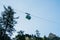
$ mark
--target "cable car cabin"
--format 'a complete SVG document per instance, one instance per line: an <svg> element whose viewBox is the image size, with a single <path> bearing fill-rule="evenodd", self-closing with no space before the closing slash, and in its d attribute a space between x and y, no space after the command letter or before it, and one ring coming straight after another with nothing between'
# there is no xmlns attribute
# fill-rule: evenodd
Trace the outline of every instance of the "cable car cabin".
<svg viewBox="0 0 60 40"><path fill-rule="evenodd" d="M30 14L26 13L27 15L26 14L26 19L30 20L31 18Z"/></svg>

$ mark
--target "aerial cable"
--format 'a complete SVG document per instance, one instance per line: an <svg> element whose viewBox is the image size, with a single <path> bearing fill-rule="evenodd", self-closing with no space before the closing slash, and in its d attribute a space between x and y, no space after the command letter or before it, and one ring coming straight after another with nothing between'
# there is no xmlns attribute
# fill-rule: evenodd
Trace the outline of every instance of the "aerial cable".
<svg viewBox="0 0 60 40"><path fill-rule="evenodd" d="M52 20L48 20L49 19L42 18L37 16L38 16L32 15L30 13L19 10L16 11L19 11L19 12L26 14L26 17L25 18L29 20L31 20L31 16L35 17L46 21L45 21L52 22L52 23L57 23L58 22L52 21ZM16 10L16 9L15 9Z"/></svg>

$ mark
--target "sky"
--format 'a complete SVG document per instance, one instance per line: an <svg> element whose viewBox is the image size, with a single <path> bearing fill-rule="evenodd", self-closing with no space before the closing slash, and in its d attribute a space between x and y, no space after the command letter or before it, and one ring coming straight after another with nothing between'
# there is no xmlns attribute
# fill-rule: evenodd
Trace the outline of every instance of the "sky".
<svg viewBox="0 0 60 40"><path fill-rule="evenodd" d="M16 12L15 17L19 16L19 19L16 20L17 21L17 24L15 26L16 31L23 30L24 31L24 33L27 33L27 34L35 34L36 32L34 31L39 30L40 33L40 36L44 36L44 35L48 36L49 33L53 33L57 35L60 36L60 31L59 30L60 30L60 0L0 0L0 14L1 14L2 11L4 11L3 5L5 5L7 7L7 6L11 6L14 10ZM26 17L26 14L25 13L28 13L31 14L31 20L28 20L25 18ZM14 35L17 35L17 33L15 32ZM1 16L1 15L0 15ZM13 37L14 37L14 36Z"/></svg>

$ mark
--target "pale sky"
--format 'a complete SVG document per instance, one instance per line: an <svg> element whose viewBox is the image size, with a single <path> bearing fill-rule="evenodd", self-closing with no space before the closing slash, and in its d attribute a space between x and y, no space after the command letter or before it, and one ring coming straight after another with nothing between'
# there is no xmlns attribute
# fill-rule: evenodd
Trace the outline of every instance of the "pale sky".
<svg viewBox="0 0 60 40"><path fill-rule="evenodd" d="M38 29L41 34L41 36L47 35L46 36L51 32L59 36L60 36L60 30L59 32L60 28L60 0L0 0L0 13L4 10L3 6L4 4L7 8L7 6L11 6L14 10L16 13L15 17L16 16L19 16L19 20L18 18L17 23L15 26L15 28L17 31L21 30L25 31L25 33L31 34L35 34L35 30ZM23 12L27 12L30 13L32 18L30 19L32 20L28 20L24 17L27 15ZM14 33L15 35L17 34L15 33ZM42 19L41 20L41 18L42 18Z"/></svg>

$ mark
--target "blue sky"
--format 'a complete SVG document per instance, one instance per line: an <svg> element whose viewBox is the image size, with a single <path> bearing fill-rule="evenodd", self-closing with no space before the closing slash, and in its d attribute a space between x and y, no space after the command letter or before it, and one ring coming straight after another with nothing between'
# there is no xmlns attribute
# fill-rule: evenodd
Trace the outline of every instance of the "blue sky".
<svg viewBox="0 0 60 40"><path fill-rule="evenodd" d="M60 28L60 0L0 0L0 14L3 10L4 11L3 5L7 6L11 6L14 10L16 13L15 17L18 16L19 16L19 19L16 21L18 22L15 27L15 28L17 31L21 30L25 31L25 33L31 34L35 34L35 30L38 29L41 34L41 36L46 35L47 35L51 32L59 36L60 36L60 30L59 32ZM27 12L30 13L32 18L30 19L32 20L28 20L24 17L27 15L23 12ZM42 18L42 19L41 20L41 18ZM16 36L16 33L15 34Z"/></svg>

